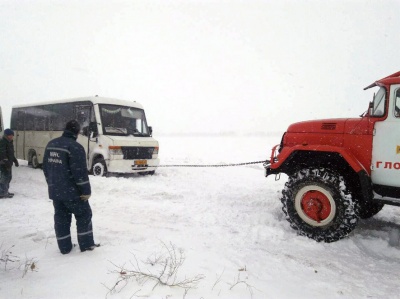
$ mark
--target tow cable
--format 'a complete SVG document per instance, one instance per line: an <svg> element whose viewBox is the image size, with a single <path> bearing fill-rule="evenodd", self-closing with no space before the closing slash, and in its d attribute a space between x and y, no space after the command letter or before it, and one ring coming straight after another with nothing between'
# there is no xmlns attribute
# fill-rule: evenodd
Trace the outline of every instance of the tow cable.
<svg viewBox="0 0 400 299"><path fill-rule="evenodd" d="M224 167L241 166L245 165L258 164L263 163L264 165L270 163L270 161L268 160L262 160L264 161L247 162L241 163L221 164L194 164L190 165L186 164L180 165L165 165L151 166L147 166L150 167Z"/></svg>

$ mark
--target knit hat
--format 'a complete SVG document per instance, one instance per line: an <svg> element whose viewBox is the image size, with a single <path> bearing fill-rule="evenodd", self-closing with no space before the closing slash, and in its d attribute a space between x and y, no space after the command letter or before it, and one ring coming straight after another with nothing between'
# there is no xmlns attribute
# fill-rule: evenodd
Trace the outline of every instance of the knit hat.
<svg viewBox="0 0 400 299"><path fill-rule="evenodd" d="M13 135L14 137L14 131L10 129L5 129L4 131L4 135L7 136Z"/></svg>
<svg viewBox="0 0 400 299"><path fill-rule="evenodd" d="M80 127L79 123L75 120L73 120L69 121L66 125L65 130L66 130L70 131L76 135L80 132Z"/></svg>

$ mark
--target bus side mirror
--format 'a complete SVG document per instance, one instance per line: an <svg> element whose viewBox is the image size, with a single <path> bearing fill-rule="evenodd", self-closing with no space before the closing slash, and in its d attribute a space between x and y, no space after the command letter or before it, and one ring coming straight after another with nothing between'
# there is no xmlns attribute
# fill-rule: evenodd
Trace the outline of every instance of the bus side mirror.
<svg viewBox="0 0 400 299"><path fill-rule="evenodd" d="M82 135L87 136L89 135L88 129L87 125L86 127L83 127L82 130Z"/></svg>
<svg viewBox="0 0 400 299"><path fill-rule="evenodd" d="M149 131L149 136L152 136L153 131L151 126L148 127Z"/></svg>
<svg viewBox="0 0 400 299"><path fill-rule="evenodd" d="M89 123L89 127L90 137L92 138L97 136L98 135L97 124L96 122L91 122Z"/></svg>

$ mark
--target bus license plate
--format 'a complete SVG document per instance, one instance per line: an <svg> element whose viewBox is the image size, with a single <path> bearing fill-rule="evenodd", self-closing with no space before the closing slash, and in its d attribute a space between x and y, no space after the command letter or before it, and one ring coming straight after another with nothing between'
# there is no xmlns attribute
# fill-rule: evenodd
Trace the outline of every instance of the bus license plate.
<svg viewBox="0 0 400 299"><path fill-rule="evenodd" d="M144 166L142 165L147 165L147 160L135 160L134 163L134 165L139 165Z"/></svg>

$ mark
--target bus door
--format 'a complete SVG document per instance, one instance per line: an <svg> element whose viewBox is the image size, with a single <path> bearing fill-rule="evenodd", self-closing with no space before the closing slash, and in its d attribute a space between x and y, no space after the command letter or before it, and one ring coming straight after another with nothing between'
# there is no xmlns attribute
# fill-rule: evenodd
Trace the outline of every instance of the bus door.
<svg viewBox="0 0 400 299"><path fill-rule="evenodd" d="M81 129L80 133L78 136L77 142L78 142L84 147L86 154L86 158L88 167L89 167L90 147L89 143L90 143L89 137L91 137L86 133L88 132L88 128L92 118L94 118L93 107L92 109L93 106L89 104L76 104L75 107L75 117L78 122L79 122Z"/></svg>
<svg viewBox="0 0 400 299"><path fill-rule="evenodd" d="M14 136L14 142L15 154L17 158L27 160L27 158L25 155L25 130L29 129L25 127L25 111L21 110L20 109L17 113L16 127L17 129L16 136Z"/></svg>

